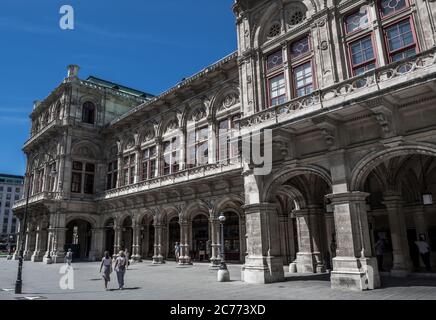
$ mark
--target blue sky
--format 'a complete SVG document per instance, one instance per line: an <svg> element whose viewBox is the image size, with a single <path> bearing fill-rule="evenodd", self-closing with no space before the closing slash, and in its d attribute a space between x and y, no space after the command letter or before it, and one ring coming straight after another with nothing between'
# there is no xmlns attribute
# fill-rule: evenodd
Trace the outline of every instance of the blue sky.
<svg viewBox="0 0 436 320"><path fill-rule="evenodd" d="M83 78L92 75L154 94L161 92L237 49L235 23L231 7L233 0L162 0L158 1L128 0L121 1L109 0L36 0L0 0L0 142L1 150L0 173L25 174L25 157L21 150L23 143L29 138L30 122L28 116L32 109L34 100L43 100L66 76L66 65L77 64L81 67L79 76ZM75 12L75 30L62 30L59 26L59 8L65 4L71 5Z"/></svg>

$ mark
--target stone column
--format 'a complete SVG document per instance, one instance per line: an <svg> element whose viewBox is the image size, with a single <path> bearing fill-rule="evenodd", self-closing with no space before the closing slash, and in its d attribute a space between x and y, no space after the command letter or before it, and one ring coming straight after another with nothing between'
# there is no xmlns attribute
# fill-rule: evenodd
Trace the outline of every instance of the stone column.
<svg viewBox="0 0 436 320"><path fill-rule="evenodd" d="M132 257L133 261L140 262L142 261L141 254L141 228L139 225L135 224L133 227L133 238L132 253Z"/></svg>
<svg viewBox="0 0 436 320"><path fill-rule="evenodd" d="M208 132L209 136L208 147L208 162L209 164L213 164L217 162L217 158L216 151L217 150L216 143L216 123L211 117L208 121ZM227 156L230 158L230 155Z"/></svg>
<svg viewBox="0 0 436 320"><path fill-rule="evenodd" d="M153 264L161 264L165 263L163 258L161 249L162 249L162 224L158 224L154 226L155 234L154 254L153 259Z"/></svg>
<svg viewBox="0 0 436 320"><path fill-rule="evenodd" d="M333 213L329 212L325 214L325 219L326 239L327 239L326 246L326 250L329 254L330 261L328 263L329 265L325 267L331 270L332 269L332 265L331 264L332 258L336 256L336 249L334 253L331 250L331 246L333 239L333 237L337 237L335 235L334 217Z"/></svg>
<svg viewBox="0 0 436 320"><path fill-rule="evenodd" d="M39 223L37 227L36 233L35 246L35 250L32 256L31 257L31 261L36 262L41 262L43 261L43 257L46 250L48 233L46 229L44 229L42 223Z"/></svg>
<svg viewBox="0 0 436 320"><path fill-rule="evenodd" d="M141 165L141 148L142 147L138 146L135 151L135 169L134 182L135 184L141 181L141 174L140 176L141 170L140 171Z"/></svg>
<svg viewBox="0 0 436 320"><path fill-rule="evenodd" d="M95 228L90 230L92 234L91 237L91 246L88 258L89 261L99 261L103 256L103 246L104 248L103 242L103 238L104 228Z"/></svg>
<svg viewBox="0 0 436 320"><path fill-rule="evenodd" d="M284 275L283 262L280 256L280 249L276 205L269 203L259 203L245 206L247 234L247 239L248 255L242 268L242 281L249 283L270 283L284 280Z"/></svg>
<svg viewBox="0 0 436 320"><path fill-rule="evenodd" d="M122 234L122 227L116 226L114 228L114 255L118 255L119 251L121 250Z"/></svg>
<svg viewBox="0 0 436 320"><path fill-rule="evenodd" d="M53 263L52 259L53 251L53 229L49 227L47 230L47 242L46 251L43 258L43 263L45 264L49 264Z"/></svg>
<svg viewBox="0 0 436 320"><path fill-rule="evenodd" d="M219 239L218 235L219 231L219 222L214 218L210 220L211 226L211 254L210 263L211 261L210 267L214 269L219 268L219 267L221 260L219 256Z"/></svg>
<svg viewBox="0 0 436 320"><path fill-rule="evenodd" d="M54 237L53 250L52 259L53 263L64 263L65 253L65 245L66 231L69 229L65 228L58 227L53 229L53 239Z"/></svg>
<svg viewBox="0 0 436 320"><path fill-rule="evenodd" d="M33 254L35 250L36 238L36 231L31 228L33 227L29 227L26 234L26 241L25 250L23 256L23 260L26 261L30 261Z"/></svg>
<svg viewBox="0 0 436 320"><path fill-rule="evenodd" d="M299 251L297 254L296 265L298 273L321 273L325 272L325 268L323 260L322 249L322 239L324 234L322 232L322 213L321 208L314 206L307 209L295 211L297 221L297 225L299 245Z"/></svg>
<svg viewBox="0 0 436 320"><path fill-rule="evenodd" d="M179 258L179 264L182 265L190 265L192 264L189 252L189 225L188 221L184 220L181 220L180 223L180 233L181 231L180 240L181 254Z"/></svg>
<svg viewBox="0 0 436 320"><path fill-rule="evenodd" d="M120 152L117 157L117 168L118 166L117 173L117 177L116 188L121 188L119 187L123 186L123 180L122 182L123 176L123 169L122 160L123 162L122 152Z"/></svg>
<svg viewBox="0 0 436 320"><path fill-rule="evenodd" d="M284 266L290 263L291 261L289 243L290 245L288 230L287 226L288 224L288 219L287 215L280 214L278 217L280 241L281 254Z"/></svg>
<svg viewBox="0 0 436 320"><path fill-rule="evenodd" d="M393 268L391 271L391 275L396 276L407 276L413 269L411 262L408 244L406 223L403 208L403 203L401 195L393 193L385 193L383 204L385 205L388 212L393 252Z"/></svg>
<svg viewBox="0 0 436 320"><path fill-rule="evenodd" d="M377 266L377 261L373 256L369 232L365 200L369 194L361 192L345 192L333 194L327 196L331 201L334 208L334 215L337 243L337 255L333 260L333 270L331 273L331 285L333 289L345 289L357 291L376 289L380 286L380 279Z"/></svg>
<svg viewBox="0 0 436 320"><path fill-rule="evenodd" d="M419 206L410 207L409 210L413 217L414 222L416 230L417 238L417 240L420 234L425 234L427 240L428 238L428 225L426 219L425 211L425 207L422 205L417 205Z"/></svg>

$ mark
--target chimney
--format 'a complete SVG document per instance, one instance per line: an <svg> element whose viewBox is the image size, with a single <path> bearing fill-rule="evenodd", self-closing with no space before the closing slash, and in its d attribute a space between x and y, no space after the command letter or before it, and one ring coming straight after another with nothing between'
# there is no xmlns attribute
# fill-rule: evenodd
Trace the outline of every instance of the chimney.
<svg viewBox="0 0 436 320"><path fill-rule="evenodd" d="M78 75L78 74L80 67L77 65L69 65L68 68L68 77L77 77Z"/></svg>

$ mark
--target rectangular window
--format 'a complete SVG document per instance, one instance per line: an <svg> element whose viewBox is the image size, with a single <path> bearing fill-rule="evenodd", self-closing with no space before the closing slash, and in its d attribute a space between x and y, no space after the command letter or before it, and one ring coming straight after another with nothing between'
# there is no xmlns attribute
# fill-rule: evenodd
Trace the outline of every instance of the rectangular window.
<svg viewBox="0 0 436 320"><path fill-rule="evenodd" d="M116 188L118 171L118 161L116 160L114 161L113 161L108 164L107 177L107 190L113 189Z"/></svg>
<svg viewBox="0 0 436 320"><path fill-rule="evenodd" d="M6 196L6 200L11 200L11 194L7 194Z"/></svg>
<svg viewBox="0 0 436 320"><path fill-rule="evenodd" d="M19 200L19 196L20 198L19 194L15 194L14 199L15 201Z"/></svg>
<svg viewBox="0 0 436 320"><path fill-rule="evenodd" d="M10 205L10 201L6 201L5 206L6 208L10 208L11 204Z"/></svg>
<svg viewBox="0 0 436 320"><path fill-rule="evenodd" d="M400 22L385 29L387 44L391 62L399 61L408 57L413 56L417 53L417 50L414 35L412 29L411 22L410 18Z"/></svg>
<svg viewBox="0 0 436 320"><path fill-rule="evenodd" d="M156 147L152 147L147 149L146 148L143 152L142 167L142 181L147 180L155 177L156 175Z"/></svg>
<svg viewBox="0 0 436 320"><path fill-rule="evenodd" d="M297 67L293 70L294 83L296 92L296 96L299 97L309 94L313 92L313 86L312 67L310 62L309 62Z"/></svg>
<svg viewBox="0 0 436 320"><path fill-rule="evenodd" d="M7 190L7 192L12 192L12 188L10 187L8 187Z"/></svg>
<svg viewBox="0 0 436 320"><path fill-rule="evenodd" d="M218 161L225 161L239 156L239 137L237 133L238 128L238 124L236 121L240 119L240 115L236 115L228 118L219 122L218 127L218 131L217 135L218 139Z"/></svg>
<svg viewBox="0 0 436 320"><path fill-rule="evenodd" d="M81 193L82 175L81 173L77 172L73 172L72 176L72 180L71 191L74 193Z"/></svg>
<svg viewBox="0 0 436 320"><path fill-rule="evenodd" d="M94 174L92 174L86 173L85 176L84 193L87 194L93 194L94 192Z"/></svg>
<svg viewBox="0 0 436 320"><path fill-rule="evenodd" d="M208 163L208 127L203 127L205 128L200 128L195 130L189 131L187 137L187 164L189 168L195 167L200 165L204 165Z"/></svg>
<svg viewBox="0 0 436 320"><path fill-rule="evenodd" d="M274 77L270 79L269 80L269 88L270 102L270 106L274 106L279 105L285 102L286 102L286 89L284 73Z"/></svg>
<svg viewBox="0 0 436 320"><path fill-rule="evenodd" d="M361 7L359 11L353 14L349 15L346 19L345 23L346 27L346 32L349 33L363 29L368 26L369 22L368 16L367 7Z"/></svg>
<svg viewBox="0 0 436 320"><path fill-rule="evenodd" d="M359 75L367 71L375 68L375 62L376 60L371 36L366 36L368 37L363 38L351 43L349 46L350 50L351 61L353 70L353 75Z"/></svg>
<svg viewBox="0 0 436 320"><path fill-rule="evenodd" d="M163 175L166 175L178 172L180 168L180 141L178 137L175 137L163 143L162 171Z"/></svg>

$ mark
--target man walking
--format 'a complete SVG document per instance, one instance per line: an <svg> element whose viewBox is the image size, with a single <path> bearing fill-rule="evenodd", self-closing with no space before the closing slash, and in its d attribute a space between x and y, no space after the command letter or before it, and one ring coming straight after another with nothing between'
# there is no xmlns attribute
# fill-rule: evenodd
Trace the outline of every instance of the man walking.
<svg viewBox="0 0 436 320"><path fill-rule="evenodd" d="M71 249L68 249L68 250L65 257L66 263L69 265L67 266L71 266L73 255L73 253Z"/></svg>
<svg viewBox="0 0 436 320"><path fill-rule="evenodd" d="M176 242L175 245L174 249L175 251L175 256L176 262L179 262L180 252L180 246L178 242Z"/></svg>

